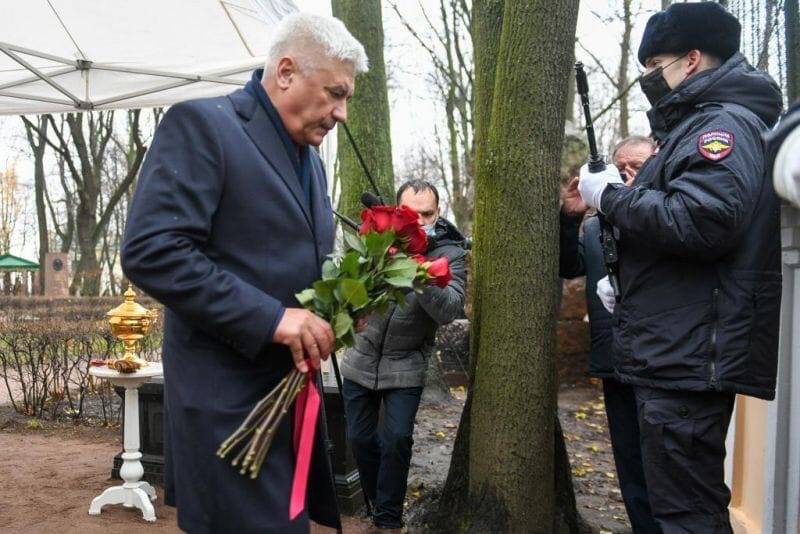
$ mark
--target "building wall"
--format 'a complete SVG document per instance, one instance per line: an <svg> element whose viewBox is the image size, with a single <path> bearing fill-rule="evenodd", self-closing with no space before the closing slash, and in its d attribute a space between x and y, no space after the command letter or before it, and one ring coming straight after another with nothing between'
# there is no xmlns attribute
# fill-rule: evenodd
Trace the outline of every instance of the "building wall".
<svg viewBox="0 0 800 534"><path fill-rule="evenodd" d="M764 493L764 438L766 434L767 412L767 404L764 400L740 396L736 400L734 445L733 452L733 471L730 476L732 484L731 514L736 534L750 534L762 531L761 519L763 515Z"/></svg>

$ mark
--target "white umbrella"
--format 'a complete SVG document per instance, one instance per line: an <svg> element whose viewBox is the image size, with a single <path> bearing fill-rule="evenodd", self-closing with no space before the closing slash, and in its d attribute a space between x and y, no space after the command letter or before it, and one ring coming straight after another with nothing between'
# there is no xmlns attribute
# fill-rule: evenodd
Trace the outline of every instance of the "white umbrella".
<svg viewBox="0 0 800 534"><path fill-rule="evenodd" d="M298 10L291 0L111 0L0 0L0 115L41 113L163 106L187 99L225 94L244 84L251 71L264 63L273 27L285 14Z"/></svg>

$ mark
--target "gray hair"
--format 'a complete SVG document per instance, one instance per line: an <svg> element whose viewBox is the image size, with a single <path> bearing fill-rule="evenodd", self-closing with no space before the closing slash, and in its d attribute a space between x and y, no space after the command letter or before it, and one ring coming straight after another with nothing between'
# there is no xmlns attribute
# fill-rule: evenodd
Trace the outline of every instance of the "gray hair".
<svg viewBox="0 0 800 534"><path fill-rule="evenodd" d="M287 16L282 19L276 28L272 43L269 49L265 68L267 72L276 65L281 58L293 53L302 53L310 50L320 52L325 57L352 64L356 75L368 71L368 59L363 45L350 33L342 22L337 18L300 12ZM308 64L308 54L304 54L305 62L303 57L299 58L301 66L315 66Z"/></svg>
<svg viewBox="0 0 800 534"><path fill-rule="evenodd" d="M632 145L641 145L639 144L648 145L651 149L655 149L656 145L652 138L646 136L638 135L632 135L623 139L616 144L612 152L612 159L618 152L621 148Z"/></svg>

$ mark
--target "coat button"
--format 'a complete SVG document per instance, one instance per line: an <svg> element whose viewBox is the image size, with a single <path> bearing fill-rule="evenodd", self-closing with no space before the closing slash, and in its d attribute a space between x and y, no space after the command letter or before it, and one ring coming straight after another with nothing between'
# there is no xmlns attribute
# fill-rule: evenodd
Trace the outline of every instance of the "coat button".
<svg viewBox="0 0 800 534"><path fill-rule="evenodd" d="M685 405L681 405L679 408L678 413L680 417L685 419L689 417L690 412L688 407Z"/></svg>

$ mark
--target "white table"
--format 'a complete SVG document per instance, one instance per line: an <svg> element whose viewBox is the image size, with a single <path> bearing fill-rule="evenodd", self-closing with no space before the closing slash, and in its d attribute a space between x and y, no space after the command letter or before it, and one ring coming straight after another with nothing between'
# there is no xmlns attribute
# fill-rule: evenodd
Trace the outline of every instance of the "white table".
<svg viewBox="0 0 800 534"><path fill-rule="evenodd" d="M124 484L106 489L102 494L92 500L89 510L89 515L99 515L103 506L110 504L119 504L131 508L135 507L142 511L145 520L154 522L156 518L152 501L156 500L156 492L152 485L140 480L145 472L141 462L139 423L138 388L151 379L163 375L162 365L158 363L149 363L149 365L133 373L124 374L106 367L91 367L89 373L95 377L109 380L112 384L125 388L124 429L124 451L122 455L123 463L120 470L120 476L124 480Z"/></svg>

